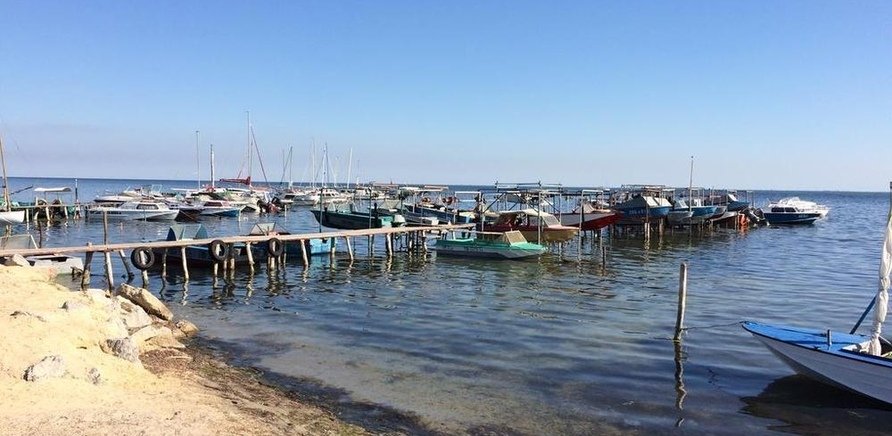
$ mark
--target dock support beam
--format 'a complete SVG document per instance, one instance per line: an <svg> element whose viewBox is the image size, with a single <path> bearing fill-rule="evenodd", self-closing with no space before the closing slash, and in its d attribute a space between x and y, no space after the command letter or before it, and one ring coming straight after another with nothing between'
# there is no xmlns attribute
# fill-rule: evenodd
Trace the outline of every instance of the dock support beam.
<svg viewBox="0 0 892 436"><path fill-rule="evenodd" d="M187 262L186 251L186 247L184 247L186 246L180 247L180 253L182 261L182 266L184 275L184 279L187 283L189 280L189 274Z"/></svg>
<svg viewBox="0 0 892 436"><path fill-rule="evenodd" d="M351 262L354 261L354 255L350 238L345 236L344 238L346 246L349 256Z"/></svg>
<svg viewBox="0 0 892 436"><path fill-rule="evenodd" d="M125 269L127 275L128 281L128 282L132 280L134 277L134 275L131 269L125 254L124 250L118 250L118 253L121 259Z"/></svg>
<svg viewBox="0 0 892 436"><path fill-rule="evenodd" d="M307 253L306 244L309 242L305 240L299 240L300 245L303 264L306 269L309 265L308 257Z"/></svg>
<svg viewBox="0 0 892 436"><path fill-rule="evenodd" d="M91 268L94 252L90 251L85 254L84 269L81 279L81 287L84 288L90 283ZM93 244L89 243L86 245L90 246Z"/></svg>
<svg viewBox="0 0 892 436"><path fill-rule="evenodd" d="M111 256L110 252L106 251L104 253L105 266L107 282L108 290L114 290L114 283Z"/></svg>

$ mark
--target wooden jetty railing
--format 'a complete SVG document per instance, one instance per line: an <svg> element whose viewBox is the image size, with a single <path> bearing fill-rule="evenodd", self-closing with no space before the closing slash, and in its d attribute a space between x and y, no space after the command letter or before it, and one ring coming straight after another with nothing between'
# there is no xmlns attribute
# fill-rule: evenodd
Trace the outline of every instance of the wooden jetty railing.
<svg viewBox="0 0 892 436"><path fill-rule="evenodd" d="M309 261L304 241L322 239L343 238L347 246L347 251L352 261L354 255L350 238L366 236L370 238L370 251L372 238L379 235L385 236L385 249L388 256L394 255L393 235L416 235L416 245L427 233L472 229L474 224L452 224L436 226L415 226L335 231L301 234L244 235L202 239L188 239L173 241L145 241L95 245L91 243L82 246L62 247L49 247L26 249L8 249L0 250L0 258L16 255L29 256L86 253L82 282L83 286L89 283L90 269L94 253L104 253L106 274L109 288L113 288L111 253L118 252L129 276L132 277L124 250L180 249L185 280L189 280L187 260L185 252L187 246L208 246L212 243L228 245L242 243L249 247L246 251L250 267L253 272L254 262L250 245L260 243L269 244L271 240L275 239L282 243L293 242L301 242L303 265L307 266ZM228 269L235 269L235 259L229 259L214 264L215 276L219 266ZM268 256L268 266L277 266L281 257ZM162 275L166 276L166 258L167 250L165 250L162 262ZM147 281L147 272L142 270L143 281Z"/></svg>

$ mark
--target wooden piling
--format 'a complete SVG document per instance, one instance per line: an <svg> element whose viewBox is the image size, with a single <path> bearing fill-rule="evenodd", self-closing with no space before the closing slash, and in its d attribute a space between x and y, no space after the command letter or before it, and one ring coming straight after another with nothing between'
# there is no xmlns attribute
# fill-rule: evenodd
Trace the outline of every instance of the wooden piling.
<svg viewBox="0 0 892 436"><path fill-rule="evenodd" d="M309 241L307 241L302 240L298 242L300 243L302 259L304 267L306 268L309 266L309 262L306 247L306 243Z"/></svg>
<svg viewBox="0 0 892 436"><path fill-rule="evenodd" d="M129 281L133 279L134 275L131 269L126 256L124 250L118 250L118 253L121 259L123 264Z"/></svg>
<svg viewBox="0 0 892 436"><path fill-rule="evenodd" d="M84 266L84 270L81 279L81 287L84 288L90 283L91 267L92 262L94 254L95 253L91 251L86 253L85 257ZM93 244L88 243L88 247Z"/></svg>
<svg viewBox="0 0 892 436"><path fill-rule="evenodd" d="M350 262L354 261L354 254L352 249L352 245L349 237L344 237L345 242L346 246L349 256Z"/></svg>
<svg viewBox="0 0 892 436"><path fill-rule="evenodd" d="M166 278L167 276L167 262L168 250L166 247L162 253L161 261L162 263L162 273L161 271L162 278Z"/></svg>
<svg viewBox="0 0 892 436"><path fill-rule="evenodd" d="M108 290L113 290L114 288L113 272L111 259L111 255L109 251L105 251L104 254L105 266L107 281Z"/></svg>
<svg viewBox="0 0 892 436"><path fill-rule="evenodd" d="M677 341L681 341L681 334L683 330L684 318L686 303L688 268L686 263L682 263L680 266L678 298L677 315L674 339L672 340Z"/></svg>
<svg viewBox="0 0 892 436"><path fill-rule="evenodd" d="M184 275L184 281L188 282L189 280L189 274L187 262L186 251L186 247L184 246L180 248L180 253L182 262L182 266Z"/></svg>
<svg viewBox="0 0 892 436"><path fill-rule="evenodd" d="M250 272L253 275L255 272L253 255L251 247L251 242L246 242L247 258L249 266Z"/></svg>

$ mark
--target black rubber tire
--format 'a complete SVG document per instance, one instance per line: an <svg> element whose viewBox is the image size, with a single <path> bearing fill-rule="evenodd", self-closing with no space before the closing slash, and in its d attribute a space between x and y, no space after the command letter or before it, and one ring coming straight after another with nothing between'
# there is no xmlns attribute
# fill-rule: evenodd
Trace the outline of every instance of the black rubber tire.
<svg viewBox="0 0 892 436"><path fill-rule="evenodd" d="M155 256L154 251L146 247L136 247L131 253L130 259L133 266L140 270L146 270L152 267L155 261Z"/></svg>
<svg viewBox="0 0 892 436"><path fill-rule="evenodd" d="M266 247L268 255L274 257L278 257L282 255L284 251L284 247L283 243L280 239L276 238L272 238L267 241L267 245Z"/></svg>
<svg viewBox="0 0 892 436"><path fill-rule="evenodd" d="M221 262L229 258L231 247L223 241L218 239L209 243L208 247L209 255L214 261Z"/></svg>

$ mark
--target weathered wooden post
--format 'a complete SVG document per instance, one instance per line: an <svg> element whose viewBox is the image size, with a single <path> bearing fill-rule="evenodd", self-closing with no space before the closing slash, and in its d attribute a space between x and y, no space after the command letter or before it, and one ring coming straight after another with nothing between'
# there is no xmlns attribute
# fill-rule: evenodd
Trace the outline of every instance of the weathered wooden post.
<svg viewBox="0 0 892 436"><path fill-rule="evenodd" d="M114 288L113 272L111 258L111 253L108 251L104 251L104 256L106 273L108 290L113 290Z"/></svg>
<svg viewBox="0 0 892 436"><path fill-rule="evenodd" d="M682 263L680 266L679 285L678 296L677 317L676 321L675 334L673 338L674 341L681 341L681 334L683 330L685 308L686 304L687 281L688 271L687 263Z"/></svg>
<svg viewBox="0 0 892 436"><path fill-rule="evenodd" d="M252 242L246 242L247 258L249 266L250 274L254 274L255 272L253 255L251 247Z"/></svg>
<svg viewBox="0 0 892 436"><path fill-rule="evenodd" d="M186 246L182 246L181 248L180 246L180 253L182 262L182 266L184 275L184 279L187 283L189 280L189 274L187 262L186 250Z"/></svg>
<svg viewBox="0 0 892 436"><path fill-rule="evenodd" d="M123 250L118 250L118 253L124 266L128 278L128 282L132 280L134 278L134 274L133 274L125 254L124 250L122 249Z"/></svg>
<svg viewBox="0 0 892 436"><path fill-rule="evenodd" d="M298 242L300 243L302 259L304 267L306 268L309 266L309 262L306 247L306 243L309 241L303 240L299 240Z"/></svg>
<svg viewBox="0 0 892 436"><path fill-rule="evenodd" d="M84 269L81 279L81 287L84 288L90 283L91 267L92 262L94 254L94 251L89 251L85 254ZM87 243L87 247L91 247L93 243Z"/></svg>
<svg viewBox="0 0 892 436"><path fill-rule="evenodd" d="M352 246L351 244L350 237L345 236L344 238L350 261L354 261L354 254L352 250Z"/></svg>

